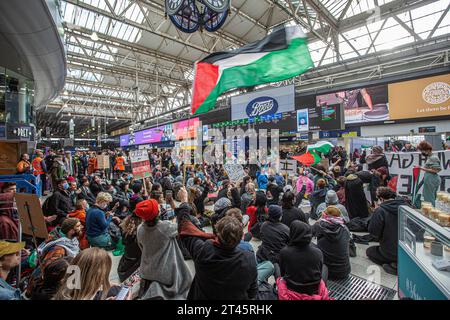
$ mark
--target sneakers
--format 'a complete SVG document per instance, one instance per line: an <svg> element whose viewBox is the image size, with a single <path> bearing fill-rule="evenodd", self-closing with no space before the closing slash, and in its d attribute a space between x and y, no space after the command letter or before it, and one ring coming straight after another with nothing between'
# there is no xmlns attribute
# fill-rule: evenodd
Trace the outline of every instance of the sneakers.
<svg viewBox="0 0 450 320"><path fill-rule="evenodd" d="M397 265L396 263L393 263L389 264L383 264L382 266L385 272L392 275L397 275Z"/></svg>

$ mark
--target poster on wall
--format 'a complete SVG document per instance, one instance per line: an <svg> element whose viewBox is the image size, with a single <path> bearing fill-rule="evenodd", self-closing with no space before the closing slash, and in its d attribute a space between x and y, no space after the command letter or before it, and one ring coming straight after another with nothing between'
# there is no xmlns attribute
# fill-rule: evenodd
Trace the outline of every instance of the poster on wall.
<svg viewBox="0 0 450 320"><path fill-rule="evenodd" d="M417 166L425 166L426 158L418 152L407 153L399 152L397 153L385 153L389 166L389 172L391 176L398 176L397 185L397 192L402 195L411 195L413 191L413 169ZM450 192L450 150L438 151L432 153L440 159L441 165L441 170L439 174L441 181L440 191Z"/></svg>
<svg viewBox="0 0 450 320"><path fill-rule="evenodd" d="M294 85L277 88L259 91L231 97L231 119L236 120L261 116L268 116L291 111L294 111L295 107L294 108L295 103L294 98L295 94Z"/></svg>
<svg viewBox="0 0 450 320"><path fill-rule="evenodd" d="M446 116L450 115L450 74L437 76L389 84L389 94L390 118L394 120L400 119L417 118L440 116Z"/></svg>
<svg viewBox="0 0 450 320"><path fill-rule="evenodd" d="M308 131L309 129L308 110L307 108L305 109L297 110L297 132Z"/></svg>
<svg viewBox="0 0 450 320"><path fill-rule="evenodd" d="M135 150L130 152L130 156L132 171L133 175L135 179L141 179L152 176L151 175L151 170L150 163L147 150Z"/></svg>
<svg viewBox="0 0 450 320"><path fill-rule="evenodd" d="M390 120L390 105L388 102L388 85L381 85L358 88L319 95L316 98L316 107L327 107L332 105L341 104L344 109L345 124L352 124L357 123L383 121Z"/></svg>

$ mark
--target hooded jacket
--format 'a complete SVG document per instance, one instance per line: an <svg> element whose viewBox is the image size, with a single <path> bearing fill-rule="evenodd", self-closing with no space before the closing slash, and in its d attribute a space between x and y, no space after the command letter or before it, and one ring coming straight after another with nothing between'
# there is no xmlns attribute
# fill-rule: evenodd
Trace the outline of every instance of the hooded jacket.
<svg viewBox="0 0 450 320"><path fill-rule="evenodd" d="M268 220L262 224L260 231L260 238L262 242L258 249L256 254L258 262L269 261L273 263L278 263L280 250L288 244L289 240L289 228L284 224L280 222L275 222L271 220Z"/></svg>
<svg viewBox="0 0 450 320"><path fill-rule="evenodd" d="M321 219L317 223L313 225L312 230L313 236L317 237L317 246L322 251L324 258L324 263L328 268L330 279L341 279L347 277L351 270L349 255L350 231L342 224L332 223Z"/></svg>
<svg viewBox="0 0 450 320"><path fill-rule="evenodd" d="M53 194L48 200L48 212L45 213L48 215L57 215L57 219L51 225L60 225L65 218L67 217L68 213L73 211L73 207L71 199L68 193L65 191L57 189Z"/></svg>
<svg viewBox="0 0 450 320"><path fill-rule="evenodd" d="M394 199L383 202L374 212L370 220L368 228L369 233L376 237L379 241L380 245L380 254L393 262L397 262L398 236L398 208L402 205L406 205L406 202L402 199Z"/></svg>
<svg viewBox="0 0 450 320"><path fill-rule="evenodd" d="M19 222L17 218L17 214L16 209L14 209L14 193L4 193L0 195L0 239L19 240Z"/></svg>
<svg viewBox="0 0 450 320"><path fill-rule="evenodd" d="M318 292L320 282L322 278L323 256L321 250L311 243L312 237L312 231L310 226L303 222L297 221L293 221L290 228L290 239L289 244L280 251L280 269L281 275L286 282L286 285L289 290L310 295L315 294Z"/></svg>
<svg viewBox="0 0 450 320"><path fill-rule="evenodd" d="M211 240L207 240L194 236L181 236L182 241L191 255L195 265L195 275L188 296L187 300L242 300L255 299L257 294L257 275L256 262L253 253L236 248L225 248ZM189 215L189 208L186 204L182 204L176 211L178 222L182 221L184 216Z"/></svg>

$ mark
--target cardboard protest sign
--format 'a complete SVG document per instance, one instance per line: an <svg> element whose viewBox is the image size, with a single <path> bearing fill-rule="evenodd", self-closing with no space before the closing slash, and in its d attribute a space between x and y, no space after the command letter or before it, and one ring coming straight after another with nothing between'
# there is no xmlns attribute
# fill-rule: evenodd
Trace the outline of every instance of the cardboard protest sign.
<svg viewBox="0 0 450 320"><path fill-rule="evenodd" d="M416 187L413 171L414 167L419 166L425 166L426 158L421 153L417 152L406 153L402 152L397 153L385 153L389 166L389 172L392 177L397 177L397 193L404 195L412 195L412 193L420 193L424 183L420 177ZM450 192L450 150L438 151L432 153L440 159L442 169L439 173L441 181L440 191ZM424 172L422 171L420 176L423 178Z"/></svg>
<svg viewBox="0 0 450 320"><path fill-rule="evenodd" d="M240 164L226 163L228 164L224 164L224 168L226 171L231 182L237 182L241 180L245 175L245 173L243 169L241 164Z"/></svg>
<svg viewBox="0 0 450 320"><path fill-rule="evenodd" d="M23 233L28 235L33 236L33 230L35 238L40 238L47 239L48 235L47 229L39 198L36 194L15 193L15 198L18 212Z"/></svg>
<svg viewBox="0 0 450 320"><path fill-rule="evenodd" d="M143 179L151 176L151 172L150 161L148 156L148 152L145 150L133 150L135 151L130 151L130 155L132 171L133 175L136 179Z"/></svg>
<svg viewBox="0 0 450 320"><path fill-rule="evenodd" d="M280 160L280 164L281 168L280 167L281 172L279 173L284 174L286 173L289 176L295 175L297 170L297 161L294 159L286 159L284 160Z"/></svg>
<svg viewBox="0 0 450 320"><path fill-rule="evenodd" d="M110 168L110 164L109 155L97 155L97 161L98 169L108 169Z"/></svg>

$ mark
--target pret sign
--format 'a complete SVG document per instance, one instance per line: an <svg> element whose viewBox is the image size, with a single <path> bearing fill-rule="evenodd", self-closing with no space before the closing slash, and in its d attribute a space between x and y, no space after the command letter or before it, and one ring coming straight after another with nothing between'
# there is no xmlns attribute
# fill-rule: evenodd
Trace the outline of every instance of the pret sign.
<svg viewBox="0 0 450 320"><path fill-rule="evenodd" d="M15 124L7 124L7 139L12 140L32 141L34 137L34 128L30 126Z"/></svg>

